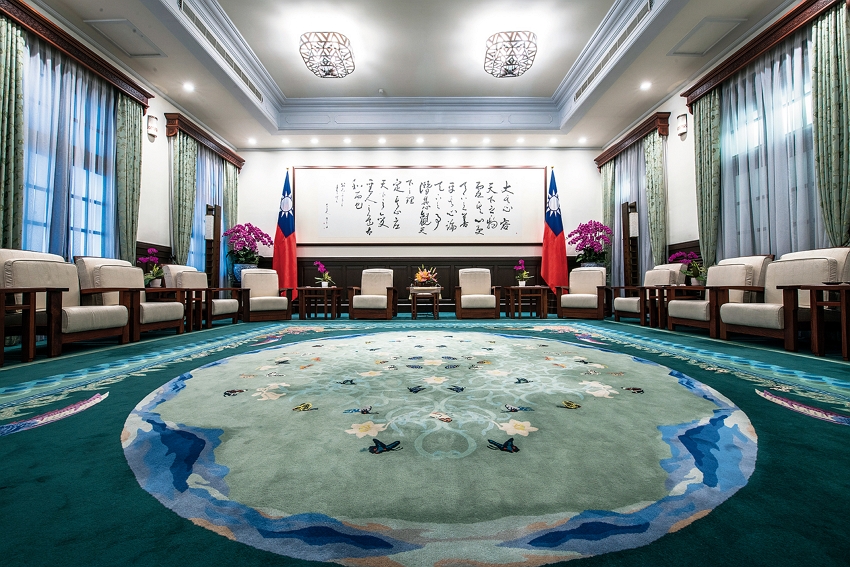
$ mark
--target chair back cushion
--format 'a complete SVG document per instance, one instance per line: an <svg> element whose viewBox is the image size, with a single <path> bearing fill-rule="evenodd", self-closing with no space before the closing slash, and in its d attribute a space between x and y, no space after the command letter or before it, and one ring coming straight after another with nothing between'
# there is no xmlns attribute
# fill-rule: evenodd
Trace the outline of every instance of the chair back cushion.
<svg viewBox="0 0 850 567"><path fill-rule="evenodd" d="M571 271L569 277L569 288L570 294L591 294L596 295L597 291L597 286L604 286L606 278L606 268L602 267L590 267L586 268L577 268Z"/></svg>
<svg viewBox="0 0 850 567"><path fill-rule="evenodd" d="M764 303L783 304L783 291L776 288L779 285L802 285L809 284L816 285L825 282L833 282L838 281L838 261L834 258L803 258L791 260L782 260L770 263L767 268ZM810 304L810 293L806 291L800 291L798 299L800 307L808 308Z"/></svg>
<svg viewBox="0 0 850 567"><path fill-rule="evenodd" d="M80 306L80 289L77 270L73 264L43 260L33 260L19 259L6 261L3 266L4 274L4 287L55 287L68 288L68 292L63 292L62 297L63 306ZM37 308L43 308L46 302L43 296L37 299ZM37 294L41 296L45 294Z"/></svg>
<svg viewBox="0 0 850 567"><path fill-rule="evenodd" d="M850 247L837 247L835 248L817 249L805 251L793 252L785 254L781 257L779 261L792 260L807 258L832 258L836 260L837 264L837 281L850 281Z"/></svg>
<svg viewBox="0 0 850 567"><path fill-rule="evenodd" d="M196 289L208 287L208 283L207 274L193 269L178 272L173 275L173 283L171 287L184 288L191 288Z"/></svg>
<svg viewBox="0 0 850 567"><path fill-rule="evenodd" d="M163 278L165 287L181 287L177 282L177 275L184 272L197 272L196 268L189 266L173 264L162 264L163 274Z"/></svg>
<svg viewBox="0 0 850 567"><path fill-rule="evenodd" d="M491 284L491 274L489 269L481 268L468 268L459 270L459 285L461 288L461 295L492 295Z"/></svg>
<svg viewBox="0 0 850 567"><path fill-rule="evenodd" d="M279 297L279 284L278 275L275 270L265 269L254 268L242 271L242 275L241 288L250 290L250 297Z"/></svg>
<svg viewBox="0 0 850 567"><path fill-rule="evenodd" d="M679 282L679 272L667 269L656 268L646 272L644 278L644 286L663 285L668 285L683 282Z"/></svg>
<svg viewBox="0 0 850 567"><path fill-rule="evenodd" d="M127 265L105 265L96 266L92 271L93 279L92 288L144 288L144 271L140 268ZM103 293L103 305L115 305L119 304L119 293ZM144 291L142 292L141 301L145 301Z"/></svg>
<svg viewBox="0 0 850 567"><path fill-rule="evenodd" d="M709 267L707 274L706 286L730 286L734 285L747 286L754 285L754 271L752 265L744 264L720 264ZM738 290L730 290L729 297L730 302L740 303L745 301L745 292Z"/></svg>
<svg viewBox="0 0 850 567"><path fill-rule="evenodd" d="M751 266L753 270L752 285L757 286L764 286L767 265L769 265L772 261L769 256L759 255L753 256L730 258L722 260L717 265L738 264L746 264Z"/></svg>
<svg viewBox="0 0 850 567"><path fill-rule="evenodd" d="M393 270L389 269L367 269L362 271L361 284L361 294L366 295L382 295L386 297L388 287L393 287Z"/></svg>
<svg viewBox="0 0 850 567"><path fill-rule="evenodd" d="M685 283L687 265L683 263L672 263L668 264L657 265L653 268L656 270L667 270L675 272L675 281L671 283L681 284L679 283Z"/></svg>
<svg viewBox="0 0 850 567"><path fill-rule="evenodd" d="M75 263L78 271L80 286L83 289L90 289L96 287L94 271L101 266L108 265L132 267L132 264L123 260L111 258L85 257L81 257L76 259ZM119 300L118 293L110 293L106 294L99 294L87 296L83 299L83 304L100 305L113 305L118 304ZM127 287L125 286L106 286L102 285L98 287Z"/></svg>
<svg viewBox="0 0 850 567"><path fill-rule="evenodd" d="M56 262L65 263L65 259L63 257L53 254L13 249L0 249L0 270L9 260L22 259L51 261ZM4 282L5 278L0 278L0 286L5 286Z"/></svg>

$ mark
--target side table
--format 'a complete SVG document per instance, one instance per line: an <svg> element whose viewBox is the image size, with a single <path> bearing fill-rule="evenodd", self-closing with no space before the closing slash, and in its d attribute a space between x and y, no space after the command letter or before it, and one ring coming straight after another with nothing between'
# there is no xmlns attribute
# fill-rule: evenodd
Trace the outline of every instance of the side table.
<svg viewBox="0 0 850 567"><path fill-rule="evenodd" d="M417 305L419 299L425 299L431 302L432 312L435 319L439 319L439 303L441 296L442 287L438 286L432 287L423 287L411 286L407 288L410 294L411 306L411 315L412 319L416 319L418 314Z"/></svg>
<svg viewBox="0 0 850 567"><path fill-rule="evenodd" d="M548 315L548 298L549 288L546 286L537 285L533 286L509 286L506 288L508 292L508 300L506 306L507 316L511 318L522 318L522 302L524 297L529 299L529 317L532 312L536 311L538 318L545 319Z"/></svg>
<svg viewBox="0 0 850 567"><path fill-rule="evenodd" d="M324 317L327 320L329 311L332 319L339 318L341 314L341 306L342 288L334 286L328 287L298 287L297 289L299 296L299 319L304 320L308 318L311 312L314 317L318 317L318 307L320 300L323 307Z"/></svg>

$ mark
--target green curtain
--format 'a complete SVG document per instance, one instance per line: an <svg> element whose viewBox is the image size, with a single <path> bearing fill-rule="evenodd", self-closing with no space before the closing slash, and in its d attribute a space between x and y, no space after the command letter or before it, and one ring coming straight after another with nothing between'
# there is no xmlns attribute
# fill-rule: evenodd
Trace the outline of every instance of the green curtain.
<svg viewBox="0 0 850 567"><path fill-rule="evenodd" d="M655 130L643 139L646 165L646 189L649 237L652 254L653 264L658 265L665 264L667 259L667 221L666 212L667 208L666 189L664 182L664 151L663 140L658 131Z"/></svg>
<svg viewBox="0 0 850 567"><path fill-rule="evenodd" d="M196 187L197 142L182 131L178 132L172 139L172 251L178 264L187 264L194 214Z"/></svg>
<svg viewBox="0 0 850 567"><path fill-rule="evenodd" d="M136 246L141 186L141 174L143 131L142 125L144 109L141 104L119 92L116 107L116 142L115 189L116 187L118 258L135 264L136 256Z"/></svg>
<svg viewBox="0 0 850 567"><path fill-rule="evenodd" d="M813 28L812 84L814 149L815 153L815 166L822 213L827 234L833 246L850 246L850 117L850 50L848 10L844 1L834 8L829 10L815 21Z"/></svg>
<svg viewBox="0 0 850 567"><path fill-rule="evenodd" d="M224 167L223 212L225 225L223 230L228 230L236 224L237 216L238 176L239 172L236 166L225 160Z"/></svg>
<svg viewBox="0 0 850 567"><path fill-rule="evenodd" d="M613 227L615 216L615 210L614 159L604 164L601 169L602 183L603 209L603 223L613 231ZM606 276L609 282L611 281L611 273L612 269L611 262L611 246L608 245L606 257Z"/></svg>
<svg viewBox="0 0 850 567"><path fill-rule="evenodd" d="M718 238L720 203L720 89L714 89L693 104L694 120L696 176L697 207L701 256L706 267L715 264Z"/></svg>
<svg viewBox="0 0 850 567"><path fill-rule="evenodd" d="M24 34L18 26L4 17L0 16L0 140L2 140L2 153L0 153L0 247L20 249L22 244L24 167L23 160L24 133L23 92L22 82L24 58Z"/></svg>

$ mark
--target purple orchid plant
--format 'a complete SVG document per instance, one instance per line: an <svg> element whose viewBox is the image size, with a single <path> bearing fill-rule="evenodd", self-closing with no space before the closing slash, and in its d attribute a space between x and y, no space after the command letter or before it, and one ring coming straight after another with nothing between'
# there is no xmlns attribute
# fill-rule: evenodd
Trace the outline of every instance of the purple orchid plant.
<svg viewBox="0 0 850 567"><path fill-rule="evenodd" d="M682 251L673 253L668 259L668 262L673 263L680 263L688 265L686 273L692 277L700 280L704 280L706 275L706 269L703 265L700 256L693 252L680 252Z"/></svg>
<svg viewBox="0 0 850 567"><path fill-rule="evenodd" d="M519 259L518 265L514 267L516 274L516 279L519 281L525 281L530 279L531 277L525 266L524 259Z"/></svg>
<svg viewBox="0 0 850 567"><path fill-rule="evenodd" d="M336 283L332 280L328 270L326 268L322 262L318 260L314 262L314 266L317 266L318 271L321 275L320 277L316 277L315 280L318 282L327 282L334 285Z"/></svg>
<svg viewBox="0 0 850 567"><path fill-rule="evenodd" d="M260 229L250 223L238 224L223 233L223 236L228 237L228 244L231 249L228 255L232 255L234 259L234 263L241 264L257 264L259 260L258 245L261 244L268 246L273 246L273 241L270 236Z"/></svg>
<svg viewBox="0 0 850 567"><path fill-rule="evenodd" d="M606 251L605 247L611 245L612 230L602 223L594 220L591 220L585 223L580 223L577 228L568 234L568 243L575 245L576 251L579 253L577 259L578 263L604 263L605 259Z"/></svg>
<svg viewBox="0 0 850 567"><path fill-rule="evenodd" d="M158 255L158 249L152 247L147 249L148 256L139 257L136 262L145 265L150 265L149 270L144 275L144 282L146 286L151 281L155 279L162 278L164 274L162 267L158 264L159 260Z"/></svg>

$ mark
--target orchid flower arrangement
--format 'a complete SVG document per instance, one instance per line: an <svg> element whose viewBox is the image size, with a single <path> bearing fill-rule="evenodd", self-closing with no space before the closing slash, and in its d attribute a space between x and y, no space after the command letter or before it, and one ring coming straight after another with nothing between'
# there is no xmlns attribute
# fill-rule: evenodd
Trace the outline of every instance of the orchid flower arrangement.
<svg viewBox="0 0 850 567"><path fill-rule="evenodd" d="M529 273L526 269L523 259L520 259L517 266L513 267L516 272L516 279L519 281L525 281L530 279L531 277Z"/></svg>
<svg viewBox="0 0 850 567"><path fill-rule="evenodd" d="M231 249L228 255L232 255L234 259L234 263L241 264L257 264L259 260L258 248L258 244L262 244L268 246L273 246L273 241L270 236L250 223L238 224L223 233L223 236L228 237L228 244Z"/></svg>
<svg viewBox="0 0 850 567"><path fill-rule="evenodd" d="M580 223L577 228L568 234L568 244L574 244L578 253L577 262L582 263L594 262L597 263L604 263L606 251L604 246L610 246L611 242L612 230L602 223L594 220L591 220L585 223Z"/></svg>
<svg viewBox="0 0 850 567"><path fill-rule="evenodd" d="M423 263L417 271L414 278L415 282L415 286L424 287L434 287L438 286L437 275L436 269L432 266L430 269L426 268Z"/></svg>
<svg viewBox="0 0 850 567"><path fill-rule="evenodd" d="M331 278L329 272L321 261L315 261L313 266L317 266L318 272L320 273L320 277L316 277L315 280L318 282L327 282L331 284L335 285L335 283Z"/></svg>
<svg viewBox="0 0 850 567"><path fill-rule="evenodd" d="M143 264L152 264L149 270L144 275L144 282L146 286L151 281L155 279L162 278L164 274L162 267L158 264L159 260L158 255L158 250L153 247L147 249L148 256L139 257L136 262Z"/></svg>
<svg viewBox="0 0 850 567"><path fill-rule="evenodd" d="M702 281L706 278L707 270L703 265L700 256L693 252L680 252L682 251L673 253L668 259L668 262L673 263L680 263L688 265L686 273L692 277Z"/></svg>

